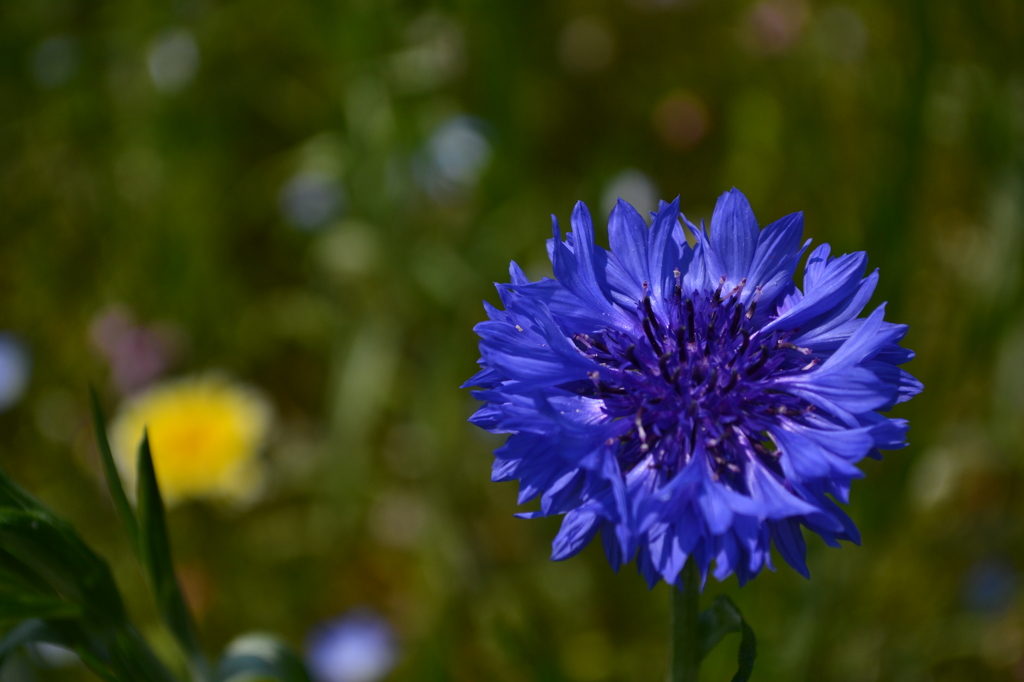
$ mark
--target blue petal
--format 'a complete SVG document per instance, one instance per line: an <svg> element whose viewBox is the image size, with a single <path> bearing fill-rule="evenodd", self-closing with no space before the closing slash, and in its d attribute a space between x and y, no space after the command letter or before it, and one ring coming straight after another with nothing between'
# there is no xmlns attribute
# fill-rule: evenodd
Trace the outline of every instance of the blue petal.
<svg viewBox="0 0 1024 682"><path fill-rule="evenodd" d="M545 278L539 281L516 285L499 284L498 288L504 299L511 292L519 294L523 298L542 303L561 327L574 332L591 333L607 326L609 320L605 314L592 308L576 295L564 287L556 280Z"/></svg>
<svg viewBox="0 0 1024 682"><path fill-rule="evenodd" d="M687 286L685 291L708 291L713 290L724 282L723 278L727 280L726 267L709 241L702 222L700 228L695 228L690 222L688 225L696 240L695 253L695 262L699 260L700 266L695 271L691 266L692 276L688 271L688 277L683 281Z"/></svg>
<svg viewBox="0 0 1024 682"><path fill-rule="evenodd" d="M679 197L676 197L672 202L662 207L652 220L648 254L649 262L648 269L650 278L651 294L655 301L665 301L674 288L674 272L680 267L681 255L680 244L682 233L679 223Z"/></svg>
<svg viewBox="0 0 1024 682"><path fill-rule="evenodd" d="M806 578L810 577L806 562L806 545L798 521L791 519L769 522L773 541L786 562Z"/></svg>
<svg viewBox="0 0 1024 682"><path fill-rule="evenodd" d="M567 513L563 519L561 527L552 544L552 560L559 561L569 558L577 553L591 541L599 528L602 518L591 510L580 509Z"/></svg>
<svg viewBox="0 0 1024 682"><path fill-rule="evenodd" d="M885 304L882 304L869 316L853 335L846 340L832 356L828 358L819 371L827 371L832 367L847 366L859 363L873 355L904 332L899 326L883 327Z"/></svg>
<svg viewBox="0 0 1024 682"><path fill-rule="evenodd" d="M800 252L800 245L803 229L803 212L798 212L784 217L765 227L759 234L753 260L747 275L748 283L740 299L742 303L747 304L754 294L756 287L761 287L762 292L759 304L769 305L784 286L792 278Z"/></svg>
<svg viewBox="0 0 1024 682"><path fill-rule="evenodd" d="M628 203L619 198L609 217L608 227L610 248L614 256L632 279L639 291L644 283L650 281L648 266L648 227L642 216Z"/></svg>
<svg viewBox="0 0 1024 682"><path fill-rule="evenodd" d="M711 244L725 269L723 273L712 273L713 276L720 274L727 275L727 286L735 286L742 278L747 277L757 247L760 230L755 216L746 197L738 190L734 188L721 196L717 202L711 220Z"/></svg>
<svg viewBox="0 0 1024 682"><path fill-rule="evenodd" d="M842 327L859 315L871 297L877 285L879 277L877 269L861 281L858 287L848 300L822 317L813 321L809 325L809 330L796 341L799 346L819 341L828 336L828 333Z"/></svg>
<svg viewBox="0 0 1024 682"><path fill-rule="evenodd" d="M573 246L572 250L560 240L557 222L553 222L553 242L552 263L555 276L559 282L604 319L607 326L616 326L622 328L629 328L630 322L621 309L614 305L609 294L600 285L594 259L594 235L592 221L588 210L582 202L578 202L573 212L571 221L574 231L567 236Z"/></svg>
<svg viewBox="0 0 1024 682"><path fill-rule="evenodd" d="M884 405L890 400L891 390L872 372L861 367L845 367L831 371L824 371L809 372L803 375L785 376L775 380L774 385L779 389L805 399L816 406L829 412L851 426L856 424L855 415L877 409Z"/></svg>
<svg viewBox="0 0 1024 682"><path fill-rule="evenodd" d="M809 278L811 284L805 287L804 295L795 305L763 328L762 332L766 333L778 329L798 329L817 317L831 310L854 293L860 282L866 265L867 258L865 252L850 253L823 264L817 261L812 269L811 260L816 257L813 253L804 272L810 274L813 270L816 274ZM828 245L824 245L815 251L816 255Z"/></svg>
<svg viewBox="0 0 1024 682"><path fill-rule="evenodd" d="M757 503L757 515L759 519L774 519L785 518L804 514L815 513L817 509L789 492L775 477L773 473L757 462L750 462L747 467L747 483L751 498Z"/></svg>
<svg viewBox="0 0 1024 682"><path fill-rule="evenodd" d="M830 245L824 242L811 253L805 266L804 283L804 291L810 291L816 288L821 280L824 276L828 263L832 260L830 257Z"/></svg>

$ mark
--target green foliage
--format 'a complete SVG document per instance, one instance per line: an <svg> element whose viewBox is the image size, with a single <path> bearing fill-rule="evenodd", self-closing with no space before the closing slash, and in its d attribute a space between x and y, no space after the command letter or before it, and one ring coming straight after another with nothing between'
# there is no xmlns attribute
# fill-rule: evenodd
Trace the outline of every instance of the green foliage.
<svg viewBox="0 0 1024 682"><path fill-rule="evenodd" d="M18 647L40 641L72 649L92 672L108 682L177 682L128 619L121 597L107 564L82 541L71 525L55 516L0 469L0 625L13 625L0 642L0 663ZM129 507L107 445L103 415L93 393L93 414L108 483L129 537L150 580L160 614L187 656L191 682L209 682L212 678L197 639L193 622L174 572L164 510L146 434L139 445L137 511ZM264 679L285 682L309 682L301 661L278 641L266 636L240 638L227 652L218 670L217 682Z"/></svg>
<svg viewBox="0 0 1024 682"><path fill-rule="evenodd" d="M702 659L712 651L727 634L738 632L742 635L738 656L739 669L733 678L733 682L746 682L752 673L756 654L756 638L751 627L747 624L739 610L727 595L718 595L711 606L701 612L698 619L698 631Z"/></svg>
<svg viewBox="0 0 1024 682"><path fill-rule="evenodd" d="M140 558L148 576L162 617L188 658L191 674L195 682L206 682L209 678L208 665L197 641L194 624L174 572L169 539L165 519L165 513L153 465L148 436L145 432L138 448L137 479L137 497Z"/></svg>
<svg viewBox="0 0 1024 682"><path fill-rule="evenodd" d="M99 398L94 388L90 385L89 392L92 420L106 484L131 546L138 557L140 555L138 523L126 495L114 461L107 433L105 419L100 405Z"/></svg>
<svg viewBox="0 0 1024 682"><path fill-rule="evenodd" d="M16 646L37 641L59 644L75 651L86 665L101 678L114 681L172 682L173 677L152 653L127 618L119 591L105 562L87 547L68 523L56 517L10 479L5 472L0 471L0 571L0 611L4 621L20 621L0 643L0 660Z"/></svg>

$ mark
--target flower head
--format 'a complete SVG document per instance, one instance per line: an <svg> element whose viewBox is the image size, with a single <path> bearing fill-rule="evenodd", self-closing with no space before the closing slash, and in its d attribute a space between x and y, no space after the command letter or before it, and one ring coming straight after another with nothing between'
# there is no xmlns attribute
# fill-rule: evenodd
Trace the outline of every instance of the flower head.
<svg viewBox="0 0 1024 682"><path fill-rule="evenodd" d="M394 632L389 622L372 611L356 610L340 618L320 625L311 632L307 644L307 665L315 682L375 682L384 678L397 663L398 649Z"/></svg>
<svg viewBox="0 0 1024 682"><path fill-rule="evenodd" d="M877 271L865 276L867 256L861 252L831 258L828 244L813 250L805 265L802 291L792 279L809 242L802 242L803 215L797 212L760 229L745 196L735 188L718 199L709 234L682 218L696 243L689 247L681 225L678 199L653 213L650 227L630 205L620 200L609 217L610 251L596 245L589 210L578 202L571 218L572 230L563 242L556 220L548 248L555 277L533 282L512 262L510 284L497 285L504 311L485 304L489 320L478 325L482 370L465 384L482 388L474 394L485 403L471 420L489 431L510 435L495 455L493 481L520 480L520 504L540 496L540 510L522 516L565 515L551 557L557 561L578 553L599 531L612 568L635 558L648 583L676 583L685 561L692 557L705 577L713 560L719 581L735 572L742 585L771 563L771 544L798 571L808 576L802 527L817 533L830 545L859 540L857 528L835 501L847 503L852 480L864 475L855 465L863 458L904 446L907 422L878 414L918 393L923 386L899 366L914 356L898 344L908 327L883 321L884 305L859 318L878 281Z"/></svg>
<svg viewBox="0 0 1024 682"><path fill-rule="evenodd" d="M154 467L165 501L169 504L191 497L218 497L239 500L248 499L260 487L262 475L258 460L270 424L271 412L268 403L254 391L216 375L206 375L161 383L129 399L122 407L110 430L112 448L121 473L131 485L135 478L135 454L144 430L148 431Z"/></svg>

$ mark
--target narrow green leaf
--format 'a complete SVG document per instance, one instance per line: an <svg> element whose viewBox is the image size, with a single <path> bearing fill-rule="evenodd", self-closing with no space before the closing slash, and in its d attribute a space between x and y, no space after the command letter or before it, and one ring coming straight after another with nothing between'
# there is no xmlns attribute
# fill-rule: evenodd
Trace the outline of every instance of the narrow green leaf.
<svg viewBox="0 0 1024 682"><path fill-rule="evenodd" d="M203 682L209 679L208 666L198 643L193 622L174 572L168 531L166 525L165 512L156 477L147 433L144 433L138 452L137 479L137 505L140 555L156 596L157 605L163 619L188 658L190 670L195 682Z"/></svg>
<svg viewBox="0 0 1024 682"><path fill-rule="evenodd" d="M741 632L741 641L738 656L738 670L733 678L733 682L747 682L752 672L756 656L756 638L753 631L743 618L741 613L728 596L718 595L712 605L699 614L698 627L699 638L703 659L727 635L734 632Z"/></svg>
<svg viewBox="0 0 1024 682"><path fill-rule="evenodd" d="M148 645L138 631L130 625L126 626L115 633L110 649L111 658L117 670L126 675L128 680L146 680L150 682L176 682L175 678L152 652Z"/></svg>
<svg viewBox="0 0 1024 682"><path fill-rule="evenodd" d="M741 624L742 630L742 637L738 655L738 663L739 667L737 672L734 676L732 682L747 682L752 674L754 664L756 657L756 638L753 631L744 619Z"/></svg>
<svg viewBox="0 0 1024 682"><path fill-rule="evenodd" d="M82 610L78 605L70 603L56 596L36 594L16 593L0 593L0 621L5 623L21 621L28 618L57 619L73 619L82 616Z"/></svg>
<svg viewBox="0 0 1024 682"><path fill-rule="evenodd" d="M98 396L94 388L91 385L89 389L91 402L93 421L103 469L107 485L115 507L123 525L133 551L139 556L138 522L126 495L114 461L106 429L105 419L101 409Z"/></svg>
<svg viewBox="0 0 1024 682"><path fill-rule="evenodd" d="M216 682L254 682L258 680L274 680L278 682L310 682L310 678L300 658L277 638L263 633L249 633L234 640L227 648L218 665Z"/></svg>

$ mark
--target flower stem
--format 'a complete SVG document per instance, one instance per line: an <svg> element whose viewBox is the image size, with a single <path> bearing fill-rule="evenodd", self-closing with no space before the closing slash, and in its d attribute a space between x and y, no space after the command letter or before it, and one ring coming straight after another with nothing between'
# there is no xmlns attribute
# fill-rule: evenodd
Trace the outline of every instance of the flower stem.
<svg viewBox="0 0 1024 682"><path fill-rule="evenodd" d="M670 662L670 682L697 682L701 658L698 630L698 614L700 591L700 573L693 559L688 559L682 572L682 588L672 587Z"/></svg>

